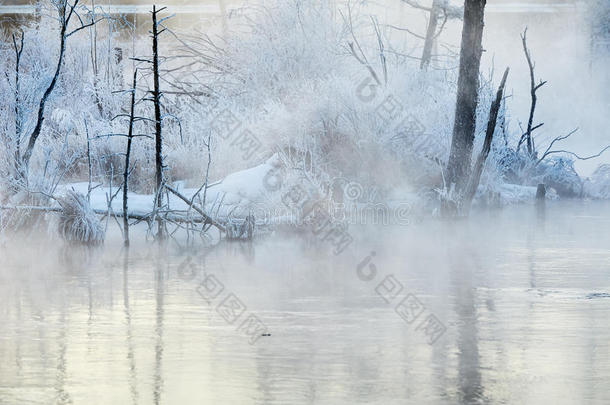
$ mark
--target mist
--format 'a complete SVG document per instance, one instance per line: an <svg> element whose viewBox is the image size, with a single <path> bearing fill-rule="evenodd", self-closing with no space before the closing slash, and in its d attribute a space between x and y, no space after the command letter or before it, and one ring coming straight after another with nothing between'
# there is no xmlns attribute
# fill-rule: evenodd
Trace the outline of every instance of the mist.
<svg viewBox="0 0 610 405"><path fill-rule="evenodd" d="M172 2L164 5L49 0L0 5L0 90L0 323L0 404L202 404L392 404L397 403L454 404L607 404L610 400L610 250L610 150L609 117L610 10L606 1L416 0L367 1L287 0Z"/></svg>

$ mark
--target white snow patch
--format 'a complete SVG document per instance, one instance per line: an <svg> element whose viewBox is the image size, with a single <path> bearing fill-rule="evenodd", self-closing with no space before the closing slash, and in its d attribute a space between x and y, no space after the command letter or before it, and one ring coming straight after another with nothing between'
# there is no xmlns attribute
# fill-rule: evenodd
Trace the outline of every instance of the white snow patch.
<svg viewBox="0 0 610 405"><path fill-rule="evenodd" d="M222 200L222 205L218 211L218 216L222 218L231 213L234 217L246 216L254 204L269 203L269 192L265 186L265 178L270 171L277 167L279 161L276 157L272 157L263 164L231 174L221 181L214 184L208 188L206 195L206 212L213 217L218 205ZM108 197L116 193L111 205L112 210L117 214L123 214L122 204L123 192L115 187L111 188L100 186L92 190L90 197L90 206L96 210L108 210ZM152 212L154 203L154 194L137 194L128 192L128 208L130 214L145 215ZM57 188L57 196L64 196L70 189L87 196L88 186L87 182L65 184ZM169 205L171 209L180 210L188 210L188 205L170 192L169 197ZM189 200L197 192L198 188L184 188L184 182L175 182L174 187ZM203 198L203 189L199 195Z"/></svg>

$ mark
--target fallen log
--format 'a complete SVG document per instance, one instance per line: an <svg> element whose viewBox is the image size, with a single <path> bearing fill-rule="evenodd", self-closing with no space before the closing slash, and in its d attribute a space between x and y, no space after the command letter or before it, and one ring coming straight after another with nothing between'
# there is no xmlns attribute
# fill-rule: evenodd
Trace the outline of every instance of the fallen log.
<svg viewBox="0 0 610 405"><path fill-rule="evenodd" d="M190 207L191 207L204 218L206 219L207 223L211 224L223 232L226 232L226 227L214 220L210 217L202 210L198 207L192 203L192 201L187 198L169 185L165 185L166 189L186 203Z"/></svg>
<svg viewBox="0 0 610 405"><path fill-rule="evenodd" d="M201 216L181 215L176 213L182 211L171 211L163 215L163 217L174 222L183 223L211 223L208 216ZM0 206L0 210L14 210L35 211L59 213L62 212L62 207L23 206L15 205L17 206ZM128 213L126 218L142 221L147 221L153 218L152 213L144 214ZM94 209L92 210L99 215L112 215L121 218L125 217L122 212L114 212L110 213L108 210Z"/></svg>

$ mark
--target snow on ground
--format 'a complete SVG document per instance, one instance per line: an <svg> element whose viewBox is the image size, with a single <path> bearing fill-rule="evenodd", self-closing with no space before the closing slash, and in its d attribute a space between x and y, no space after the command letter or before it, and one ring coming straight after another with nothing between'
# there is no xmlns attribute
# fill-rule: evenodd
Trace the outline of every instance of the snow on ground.
<svg viewBox="0 0 610 405"><path fill-rule="evenodd" d="M526 186L504 183L498 186L502 204L505 205L521 204L535 201L537 187L531 186ZM547 199L553 200L558 198L557 193L552 188L547 188L546 200Z"/></svg>
<svg viewBox="0 0 610 405"><path fill-rule="evenodd" d="M275 155L262 164L233 173L222 180L213 184L207 189L205 211L213 218L222 221L243 219L252 212L255 216L258 224L293 222L295 219L282 203L282 197L299 176L296 172L282 172L282 187L275 187L274 181L278 180L277 174L281 165L280 159ZM536 187L507 184L500 184L496 190L499 194L501 206L526 203L535 201ZM107 200L112 193L117 193L111 204L113 212L122 215L122 191L115 187L111 190L107 187L100 186L92 190L90 200L91 207L96 210L105 211L108 207ZM410 205L409 213L433 211L422 206L416 194L411 193L396 201L388 201L386 205L393 214L398 215L393 211L399 211L400 216L406 215L405 206ZM150 194L137 194L129 192L128 197L129 214L146 215L152 212L154 196ZM87 182L65 184L58 189L57 195L64 195L70 189L86 195L88 188ZM174 210L188 210L188 205L178 197L169 193L169 207ZM182 181L173 183L173 187L190 200L199 188L185 188ZM547 199L557 199L557 194L550 188L547 192ZM199 197L203 197L202 190Z"/></svg>
<svg viewBox="0 0 610 405"><path fill-rule="evenodd" d="M277 158L272 157L263 164L241 171L230 174L224 179L211 185L206 191L206 211L215 217L225 218L230 215L239 218L245 217L251 209L270 202L270 193L266 186L266 177L277 165ZM122 214L123 194L121 189L99 186L92 190L90 198L91 208L104 211L108 209L108 200L110 196L116 194L110 205L115 214ZM139 194L128 192L128 206L130 214L145 215L152 212L154 203L154 194ZM88 182L83 182L66 184L59 187L57 191L58 196L65 195L69 189L86 195L88 191ZM188 210L188 205L178 197L169 193L169 208L176 210ZM186 188L182 186L183 182L176 182L173 186L183 195L190 200L199 188ZM202 189L199 195L203 198L204 193ZM222 201L221 209L217 208Z"/></svg>

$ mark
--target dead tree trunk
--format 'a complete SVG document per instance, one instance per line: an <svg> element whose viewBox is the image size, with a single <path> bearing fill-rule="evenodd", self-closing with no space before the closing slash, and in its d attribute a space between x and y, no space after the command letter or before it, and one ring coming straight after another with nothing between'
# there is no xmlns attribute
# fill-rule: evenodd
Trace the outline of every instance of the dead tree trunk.
<svg viewBox="0 0 610 405"><path fill-rule="evenodd" d="M124 244L126 247L130 245L129 234L128 201L128 180L130 172L130 161L132 141L134 136L133 131L135 116L135 106L137 79L137 68L135 68L133 76L133 83L131 91L129 126L127 140L127 145L125 157L125 164L123 176L123 214Z"/></svg>
<svg viewBox="0 0 610 405"><path fill-rule="evenodd" d="M420 69L425 70L429 66L431 58L434 41L436 36L436 32L438 24L439 4L439 0L433 0L431 8L429 15L430 15L428 22L428 24L420 66Z"/></svg>
<svg viewBox="0 0 610 405"><path fill-rule="evenodd" d="M15 89L14 98L15 106L14 110L15 114L15 125L14 156L14 179L18 182L22 180L21 171L20 152L20 148L22 128L22 113L21 106L20 83L20 65L24 42L24 33L22 30L19 45L17 44L17 40L14 33L12 37L15 54Z"/></svg>
<svg viewBox="0 0 610 405"><path fill-rule="evenodd" d="M153 68L153 86L152 96L154 105L155 119L155 159L156 181L156 205L158 210L161 211L163 203L163 160L163 153L162 148L163 144L162 131L161 102L161 94L159 80L159 67L158 44L158 37L160 33L158 29L158 25L157 14L165 8L157 10L153 5L152 18L153 23L152 32L152 46L153 58L152 62ZM158 230L157 237L161 240L165 238L165 225L162 216L158 215Z"/></svg>
<svg viewBox="0 0 610 405"><path fill-rule="evenodd" d="M535 111L537 103L537 90L546 84L546 81L542 81L538 84L535 83L534 64L531 58L531 55L527 46L527 28L521 36L523 48L528 65L530 76L530 88L531 102L527 129L520 139L517 149L517 152L524 140L525 141L528 155L531 158L535 158L536 151L532 135L533 131L541 127L544 123L534 126L533 124Z"/></svg>
<svg viewBox="0 0 610 405"><path fill-rule="evenodd" d="M482 38L484 23L484 10L487 0L465 0L464 17L461 45L459 74L455 118L451 147L447 170L448 187L455 185L457 192L461 194L467 181L471 163L471 157L476 125L476 110L478 102L479 77L480 61L482 53Z"/></svg>
<svg viewBox="0 0 610 405"><path fill-rule="evenodd" d="M415 0L401 0L405 3L414 8L425 11L429 14L426 35L422 36L414 33L406 29L401 29L419 38L424 40L424 46L420 63L420 69L425 70L429 67L436 38L440 35L446 23L450 19L462 19L462 11L461 7L452 6L448 4L447 0L433 0L430 7L424 6ZM439 27L439 19L443 17Z"/></svg>
<svg viewBox="0 0 610 405"><path fill-rule="evenodd" d="M507 68L504 74L495 99L491 106L483 147L477 159L465 193L464 202L463 202L465 210L468 210L477 190L483 169L485 163L490 151L496 125L498 115L503 97L504 89L510 68Z"/></svg>

